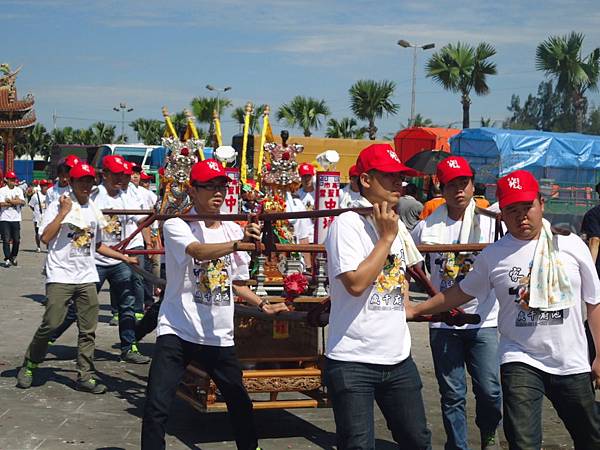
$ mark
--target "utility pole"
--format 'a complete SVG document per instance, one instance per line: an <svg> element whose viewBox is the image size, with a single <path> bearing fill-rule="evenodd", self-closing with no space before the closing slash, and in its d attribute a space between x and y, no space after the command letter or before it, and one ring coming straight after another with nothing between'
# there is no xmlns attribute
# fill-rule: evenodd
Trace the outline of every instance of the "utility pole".
<svg viewBox="0 0 600 450"><path fill-rule="evenodd" d="M124 143L125 131L125 113L127 112L131 112L135 109L132 107L128 106L125 102L121 102L118 107L113 107L113 110L117 112L121 112L121 143Z"/></svg>
<svg viewBox="0 0 600 450"><path fill-rule="evenodd" d="M409 124L409 126L413 126L415 121L416 109L416 73L417 53L417 49L427 50L435 47L434 43L418 45L412 44L405 40L400 40L396 43L404 48L413 48L413 58L412 81L411 110L411 114Z"/></svg>

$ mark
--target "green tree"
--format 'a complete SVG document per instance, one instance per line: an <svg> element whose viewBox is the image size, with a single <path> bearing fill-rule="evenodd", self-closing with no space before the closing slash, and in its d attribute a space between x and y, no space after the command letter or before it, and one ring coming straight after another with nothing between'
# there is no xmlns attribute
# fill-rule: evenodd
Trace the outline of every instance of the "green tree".
<svg viewBox="0 0 600 450"><path fill-rule="evenodd" d="M600 135L600 108L596 107L591 110L588 119L585 130L586 133L597 135Z"/></svg>
<svg viewBox="0 0 600 450"><path fill-rule="evenodd" d="M263 104L253 109L254 110L250 116L249 131L250 134L256 133L262 125L262 121L261 121L263 113L267 105ZM245 121L245 107L235 107L230 116L240 125L241 130L243 126Z"/></svg>
<svg viewBox="0 0 600 450"><path fill-rule="evenodd" d="M367 130L371 140L376 139L377 128L375 122L375 118L382 118L384 113L388 115L396 115L399 109L399 105L393 102L392 98L394 94L395 84L393 81L384 80L379 82L372 80L359 80L349 88L351 110L357 118L368 122Z"/></svg>
<svg viewBox="0 0 600 450"><path fill-rule="evenodd" d="M52 145L52 138L43 125L37 122L32 128L25 130L20 136L15 146L15 153L19 156L27 154L32 161L36 155L40 155L45 159L49 158Z"/></svg>
<svg viewBox="0 0 600 450"><path fill-rule="evenodd" d="M223 114L224 110L232 105L232 103L228 98L206 97L195 97L191 102L192 111L194 115L199 123L205 123L209 125L208 130L208 143L216 143L215 130L213 116L214 111L219 111L219 115Z"/></svg>
<svg viewBox="0 0 600 450"><path fill-rule="evenodd" d="M88 139L88 144L93 145L111 144L117 142L123 142L120 135L116 141L116 125L108 125L102 122L96 122L90 126L89 131L85 138Z"/></svg>
<svg viewBox="0 0 600 450"><path fill-rule="evenodd" d="M328 127L325 134L326 137L333 138L359 139L363 139L365 134L368 131L366 127L358 127L357 121L353 118L344 117L339 121L333 118L329 119L327 123Z"/></svg>
<svg viewBox="0 0 600 450"><path fill-rule="evenodd" d="M52 130L51 134L53 145L58 144L76 144L75 139L74 132L75 130L71 127L65 127L63 128L57 128Z"/></svg>
<svg viewBox="0 0 600 450"><path fill-rule="evenodd" d="M162 121L155 119L149 119L139 118L128 124L137 134L138 140L147 145L160 145L162 136L164 135L165 127L164 123Z"/></svg>
<svg viewBox="0 0 600 450"><path fill-rule="evenodd" d="M287 126L302 128L305 137L310 137L312 134L311 129L319 129L322 125L322 121L331 113L324 100L320 100L310 97L305 97L297 95L289 103L281 105L276 114L277 121L285 121Z"/></svg>
<svg viewBox="0 0 600 450"><path fill-rule="evenodd" d="M587 104L585 93L588 89L597 92L600 73L600 48L596 48L584 58L582 54L584 35L580 33L572 32L565 36L552 36L537 46L536 53L536 68L556 80L556 89L570 97L575 109L575 119L576 131L582 132Z"/></svg>
<svg viewBox="0 0 600 450"><path fill-rule="evenodd" d="M472 90L478 95L486 95L490 91L486 77L497 74L496 64L487 60L496 54L495 48L490 44L483 42L475 47L459 42L455 45L449 43L438 52L434 53L428 61L426 66L427 76L431 78L445 89L452 92L460 93L463 112L463 128L468 128L470 121L470 111L471 99L470 95Z"/></svg>
<svg viewBox="0 0 600 450"><path fill-rule="evenodd" d="M419 113L415 114L415 118L412 126L417 127L436 127L436 126L431 119L427 118L426 118ZM400 124L401 128L409 128L410 124L404 125L406 124L402 123Z"/></svg>

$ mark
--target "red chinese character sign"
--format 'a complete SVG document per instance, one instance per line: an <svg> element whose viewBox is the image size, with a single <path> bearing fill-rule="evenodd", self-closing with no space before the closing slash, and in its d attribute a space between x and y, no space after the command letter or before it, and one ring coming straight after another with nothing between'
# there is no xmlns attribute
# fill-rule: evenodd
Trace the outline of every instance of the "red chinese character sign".
<svg viewBox="0 0 600 450"><path fill-rule="evenodd" d="M240 210L240 200L240 174L239 169L227 167L225 169L228 177L232 179L228 186L224 201L220 208L221 214L238 214Z"/></svg>
<svg viewBox="0 0 600 450"><path fill-rule="evenodd" d="M317 178L315 204L317 210L331 210L339 208L340 176L340 172L317 172ZM314 242L320 244L324 242L329 226L335 217L331 217L325 217L317 218L315 222L315 238Z"/></svg>

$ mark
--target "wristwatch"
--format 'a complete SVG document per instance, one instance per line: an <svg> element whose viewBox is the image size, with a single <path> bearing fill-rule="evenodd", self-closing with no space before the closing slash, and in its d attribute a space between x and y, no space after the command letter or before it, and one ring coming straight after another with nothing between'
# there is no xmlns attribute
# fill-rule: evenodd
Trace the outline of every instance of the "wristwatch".
<svg viewBox="0 0 600 450"><path fill-rule="evenodd" d="M263 299L257 306L262 312L264 310L264 305L269 305L270 303L267 299Z"/></svg>

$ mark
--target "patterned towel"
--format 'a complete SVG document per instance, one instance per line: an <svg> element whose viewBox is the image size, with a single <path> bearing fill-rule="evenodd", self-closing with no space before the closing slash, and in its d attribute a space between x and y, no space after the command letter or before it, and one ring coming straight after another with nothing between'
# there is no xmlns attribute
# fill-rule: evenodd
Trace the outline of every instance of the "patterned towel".
<svg viewBox="0 0 600 450"><path fill-rule="evenodd" d="M529 307L533 308L537 308L543 311L554 311L566 309L575 304L575 297L571 293L571 285L565 269L562 263L558 257L558 251L555 247L550 223L545 219L543 219L542 230L535 249L531 272L529 291Z"/></svg>
<svg viewBox="0 0 600 450"><path fill-rule="evenodd" d="M66 224L70 224L80 229L87 229L90 225L85 219L81 206L72 192L70 195L72 202L72 206L70 211L61 223ZM95 203L90 198L88 201L88 206L91 210L101 228L106 227L108 223L105 218L100 209L96 207Z"/></svg>
<svg viewBox="0 0 600 450"><path fill-rule="evenodd" d="M425 219L426 225L422 232L421 241L425 244L447 244L446 231L448 215L447 205L443 204L434 210L432 214ZM465 211L460 232L459 240L459 244L474 243L479 243L481 236L481 230L478 217L476 214L476 202L472 199Z"/></svg>

